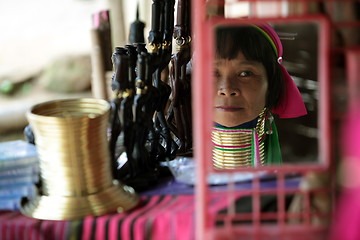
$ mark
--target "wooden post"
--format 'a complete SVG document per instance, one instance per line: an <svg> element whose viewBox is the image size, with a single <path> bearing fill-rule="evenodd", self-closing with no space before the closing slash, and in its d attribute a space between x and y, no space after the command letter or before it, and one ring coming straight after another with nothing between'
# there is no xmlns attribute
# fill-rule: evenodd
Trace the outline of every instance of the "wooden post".
<svg viewBox="0 0 360 240"><path fill-rule="evenodd" d="M124 7L124 1L120 0L108 0L109 4L110 12L110 20L112 31L112 42L113 48L117 46L123 46L128 43L127 42L127 35L125 26Z"/></svg>
<svg viewBox="0 0 360 240"><path fill-rule="evenodd" d="M91 51L92 76L92 84L91 82L92 89L92 93L94 98L99 98L107 100L109 99L107 88L106 72L105 71L101 46L99 32L97 29L91 29L90 34L91 32L91 42L92 46Z"/></svg>

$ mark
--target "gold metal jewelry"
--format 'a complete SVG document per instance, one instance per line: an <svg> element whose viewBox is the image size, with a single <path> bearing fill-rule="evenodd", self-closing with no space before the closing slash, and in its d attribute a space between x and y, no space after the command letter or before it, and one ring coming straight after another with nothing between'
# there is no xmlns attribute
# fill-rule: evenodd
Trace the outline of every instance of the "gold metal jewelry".
<svg viewBox="0 0 360 240"><path fill-rule="evenodd" d="M135 206L139 199L132 188L113 180L106 132L110 113L110 104L103 99L82 98L76 99L57 100L38 104L32 107L26 115L33 129L40 163L42 187L41 192L29 201L22 204L21 211L24 215L40 219L55 220L65 220L82 218L88 215L101 215L113 211L125 211Z"/></svg>
<svg viewBox="0 0 360 240"><path fill-rule="evenodd" d="M181 46L185 45L187 41L186 40L184 37L179 37L177 38L176 39L176 44L181 47Z"/></svg>
<svg viewBox="0 0 360 240"><path fill-rule="evenodd" d="M141 88L137 88L136 90L136 94L146 94L148 89L146 85L143 89Z"/></svg>
<svg viewBox="0 0 360 240"><path fill-rule="evenodd" d="M125 98L133 96L133 89L127 89L123 92L122 97Z"/></svg>
<svg viewBox="0 0 360 240"><path fill-rule="evenodd" d="M171 46L172 42L171 41L167 41L165 40L162 44L162 48L165 49L169 49Z"/></svg>
<svg viewBox="0 0 360 240"><path fill-rule="evenodd" d="M262 165L265 164L265 150L263 138L265 137L265 115L266 109L264 109L259 115L258 121L255 130L248 129L240 130L230 130L220 131L214 128L212 132L212 141L214 145L213 150L213 164L214 168L219 169L231 169L239 167L251 167L252 165L252 131L256 131L258 135L259 145L260 162Z"/></svg>
<svg viewBox="0 0 360 240"><path fill-rule="evenodd" d="M151 43L147 44L149 45L149 52L152 53L158 53L158 52L162 45L161 43L155 44L157 43Z"/></svg>

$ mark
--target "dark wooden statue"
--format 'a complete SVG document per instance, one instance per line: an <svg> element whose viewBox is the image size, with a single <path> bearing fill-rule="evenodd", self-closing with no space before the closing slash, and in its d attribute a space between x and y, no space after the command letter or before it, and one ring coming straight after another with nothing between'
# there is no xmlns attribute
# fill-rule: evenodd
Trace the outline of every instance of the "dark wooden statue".
<svg viewBox="0 0 360 240"><path fill-rule="evenodd" d="M176 53L172 55L171 61L172 65L170 77L172 85L172 104L168 120L170 124L173 124L171 128L179 140L180 142L179 153L185 153L192 149L192 135L191 112L191 87L189 75L187 72L187 66L191 58L191 35L190 22L191 24L190 15L190 0L179 0L177 11L177 23L174 28L174 36L178 49Z"/></svg>
<svg viewBox="0 0 360 240"><path fill-rule="evenodd" d="M117 177L117 160L118 156L117 149L117 144L119 136L122 130L122 126L120 110L124 95L126 93L128 77L128 57L126 53L126 48L116 47L112 57L114 72L111 85L112 89L114 93L114 98L112 102L111 101L112 113L110 119L111 133L109 145L112 165L113 165L113 173L114 177Z"/></svg>
<svg viewBox="0 0 360 240"><path fill-rule="evenodd" d="M171 91L171 87L166 83L161 80L161 74L164 69L167 68L171 58L172 50L172 38L174 19L174 0L169 0L165 1L161 0L153 0L152 11L152 22L151 29L148 40L149 40L150 52L152 65L153 79L154 85L160 93L159 102L156 109L154 140L160 139L160 140L165 151L165 153L158 152L157 157L158 161L163 161L167 158L173 158L177 148L171 137L170 131L165 116L165 110ZM159 146L157 150L161 151L161 146Z"/></svg>
<svg viewBox="0 0 360 240"><path fill-rule="evenodd" d="M178 22L174 29L174 10L175 0L153 0L151 28L148 39L149 45L144 44L142 40L134 35L140 35L143 30L143 26L132 24L129 38L131 43L122 48L118 47L113 55L114 73L112 84L112 88L116 96L113 103L115 113L112 119L112 133L110 143L114 162L117 161L116 144L118 136L123 133L123 145L127 158L126 165L117 165L115 171L117 177L136 189L143 188L157 179L160 162L174 159L179 146L182 152L187 152L192 146L191 135L191 117L190 96L190 79L186 69L191 57L190 16L190 0L180 0L178 7ZM172 55L172 42L173 34L180 49L176 54ZM167 76L162 80L162 73L169 72L169 65L171 61L171 77ZM178 138L179 145L173 138ZM171 82L173 89L167 83ZM173 100L169 101L171 93ZM170 107L168 112L169 102Z"/></svg>

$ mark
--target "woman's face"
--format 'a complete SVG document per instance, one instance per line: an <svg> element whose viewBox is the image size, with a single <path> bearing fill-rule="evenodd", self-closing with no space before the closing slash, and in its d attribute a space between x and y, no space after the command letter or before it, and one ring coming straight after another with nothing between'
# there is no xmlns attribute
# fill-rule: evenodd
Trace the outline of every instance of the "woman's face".
<svg viewBox="0 0 360 240"><path fill-rule="evenodd" d="M224 126L231 127L253 120L259 115L265 106L268 86L266 71L262 63L254 61L248 61L240 51L237 58L231 60L218 58L215 59L214 73L216 82L214 106L214 121Z"/></svg>

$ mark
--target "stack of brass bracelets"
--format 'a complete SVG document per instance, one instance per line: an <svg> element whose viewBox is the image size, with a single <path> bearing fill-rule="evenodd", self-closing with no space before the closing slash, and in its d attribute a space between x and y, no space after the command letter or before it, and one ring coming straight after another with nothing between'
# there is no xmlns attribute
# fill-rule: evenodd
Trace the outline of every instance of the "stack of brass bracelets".
<svg viewBox="0 0 360 240"><path fill-rule="evenodd" d="M136 205L138 201L138 197L132 188L113 180L111 172L106 132L110 110L110 105L104 99L79 99L57 100L38 104L31 109L27 116L34 131L37 148L40 160L42 191L34 198L22 205L21 213L35 218L53 220L61 220L81 218L87 215L101 215L111 211L125 211Z"/></svg>

